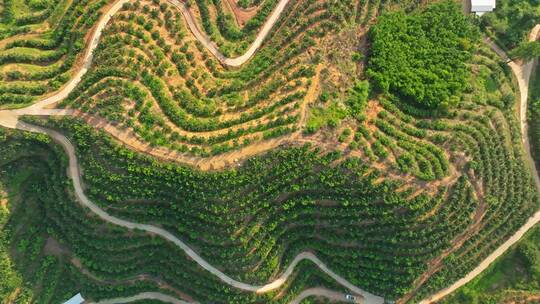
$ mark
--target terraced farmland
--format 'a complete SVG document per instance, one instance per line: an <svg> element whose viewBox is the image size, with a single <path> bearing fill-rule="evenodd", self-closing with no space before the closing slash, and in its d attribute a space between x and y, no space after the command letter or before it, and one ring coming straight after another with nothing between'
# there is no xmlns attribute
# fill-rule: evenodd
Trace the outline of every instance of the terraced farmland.
<svg viewBox="0 0 540 304"><path fill-rule="evenodd" d="M78 60L85 47L92 28L100 16L100 10L107 6L107 1L80 1L74 2L61 0L55 1L37 1L15 0L13 1L4 1L4 7L0 24L0 76L0 109L8 107L21 107L29 104L57 90L70 80L74 69L81 64ZM21 14L30 9L25 9L26 5L39 7L43 9L27 14Z"/></svg>
<svg viewBox="0 0 540 304"><path fill-rule="evenodd" d="M511 67L483 40L481 30L451 1L334 0L194 1L136 0L132 1L56 3L44 11L62 11L54 22L48 17L36 21L21 34L9 31L0 52L4 106L22 108L0 112L0 124L20 130L0 129L0 226L6 237L0 239L0 257L5 266L5 282L0 283L0 295L11 301L57 303L80 291L88 299L106 304L145 298L151 303L167 298L200 303L297 303L314 295L333 298L353 294L371 304L387 301L418 303L462 278L515 234L539 208L540 201L522 141L519 111L523 98ZM4 25L14 31L23 26L13 19ZM3 12L20 6L4 2ZM69 82L58 94L51 93Z"/></svg>
<svg viewBox="0 0 540 304"><path fill-rule="evenodd" d="M311 1L289 4L297 7L295 11L287 11L279 24L275 26L282 35L273 34L260 52L244 66L235 70L226 69L197 41L193 39L181 13L174 5L164 3L159 5L152 2L137 2L127 5L116 15L107 29L95 55L94 66L82 82L63 103L115 123L120 127L128 127L143 141L172 150L199 156L215 155L292 133L299 134L305 115L306 103L313 99L320 71L318 55L314 48L317 42L353 16L333 16L328 13L330 9L336 10L345 4L338 2L332 5ZM133 65L141 66L136 70L132 69Z"/></svg>

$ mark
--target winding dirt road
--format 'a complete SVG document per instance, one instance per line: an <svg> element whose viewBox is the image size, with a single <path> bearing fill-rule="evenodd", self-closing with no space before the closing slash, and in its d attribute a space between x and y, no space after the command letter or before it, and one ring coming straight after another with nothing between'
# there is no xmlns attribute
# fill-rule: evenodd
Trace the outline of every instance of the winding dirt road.
<svg viewBox="0 0 540 304"><path fill-rule="evenodd" d="M83 58L83 64L66 86L54 95L26 108L16 110L0 111L0 125L10 128L46 134L61 145L67 153L69 161L68 173L73 182L76 197L80 204L88 208L95 214L107 222L130 229L139 229L166 239L178 246L192 259L202 267L229 285L242 290L259 293L269 292L282 286L287 280L298 263L303 260L309 260L340 284L348 289L353 293L362 297L364 304L382 304L385 299L367 292L355 286L331 270L320 260L313 253L307 252L300 253L292 262L278 279L265 285L252 285L235 280L211 265L186 244L167 231L152 225L135 223L111 216L88 199L83 191L79 167L74 147L65 136L55 131L21 122L18 118L23 115L72 115L73 111L57 109L43 109L54 104L65 98L75 87L90 67L93 57L93 52L98 44L102 31L111 18L128 0L119 0L105 13L97 24L89 46ZM282 13L289 0L281 0L265 23L246 53L236 58L227 58L222 55L214 43L200 31L193 18L184 4L176 0L167 0L181 10L192 33L223 65L238 66L249 60L260 46ZM536 213L516 234L493 253L472 272L464 278L421 303L427 303L440 298L468 282L483 270L494 260L522 237L524 233L540 220L540 213ZM99 302L99 304L114 303L125 303L145 299L155 299L171 303L186 303L164 294L153 292L145 292L131 297L112 299ZM321 288L305 290L295 301L313 295L318 295L330 298L339 297L338 293ZM526 109L528 78L524 78L525 87L520 83L522 109ZM524 144L529 157L528 140L524 132ZM540 188L540 180L533 163L535 179ZM526 130L526 120L522 120L522 130Z"/></svg>
<svg viewBox="0 0 540 304"><path fill-rule="evenodd" d="M235 280L213 266L196 253L193 249L169 232L161 228L151 225L132 222L115 217L110 215L94 203L84 194L78 160L77 160L75 148L65 136L58 132L41 127L18 121L15 126L16 129L37 133L46 134L63 147L69 159L68 176L72 179L75 195L80 204L88 208L92 212L103 220L118 226L124 227L131 230L135 229L144 231L150 234L157 235L173 243L180 248L192 259L203 268L211 273L227 284L241 290L262 294L280 288L287 280L294 270L297 264L304 260L308 260L315 264L319 269L331 277L338 283L348 289L353 293L359 295L364 298L366 304L383 304L384 298L372 294L352 284L331 270L319 259L312 252L303 252L297 255L281 276L277 279L265 285L253 285Z"/></svg>
<svg viewBox="0 0 540 304"><path fill-rule="evenodd" d="M365 300L365 304L382 304L385 299L367 292L355 286L331 270L311 252L303 252L296 256L286 270L278 279L265 285L252 285L235 280L211 265L186 244L167 231L151 225L135 223L111 216L88 199L84 193L80 173L79 166L74 147L65 136L55 131L19 121L19 117L25 115L40 115L44 116L73 115L73 110L55 109L44 109L66 98L81 80L92 64L93 53L98 44L103 30L114 14L116 14L128 0L117 0L101 18L98 22L90 40L89 46L84 55L82 67L78 70L70 81L57 93L30 106L22 109L0 111L0 125L6 127L37 133L47 134L64 148L69 160L68 175L72 179L76 198L80 203L102 219L110 223L130 229L137 229L145 231L151 234L158 235L180 247L187 255L201 266L224 282L236 288L247 291L259 293L265 293L281 287L292 273L297 264L303 260L308 260L312 262L328 275L355 294ZM200 31L187 7L177 0L167 0L180 10L193 34L222 64L232 66L240 66L252 57L267 36L290 0L281 0L265 23L246 53L236 58L227 58L220 53L216 45L204 34ZM176 303L187 303L158 292L148 292L129 297L106 300L98 303L124 303L136 301L142 299L157 299L165 302ZM324 289L311 290L311 295L318 295L332 298L336 296L334 292Z"/></svg>
<svg viewBox="0 0 540 304"><path fill-rule="evenodd" d="M348 302L360 304L364 304L365 303L363 299L357 299L353 302L346 299L344 294L330 290L320 287L310 288L305 290L299 294L296 298L292 300L289 304L299 304L306 298L313 296L319 296L323 294L325 295L325 298L338 302Z"/></svg>

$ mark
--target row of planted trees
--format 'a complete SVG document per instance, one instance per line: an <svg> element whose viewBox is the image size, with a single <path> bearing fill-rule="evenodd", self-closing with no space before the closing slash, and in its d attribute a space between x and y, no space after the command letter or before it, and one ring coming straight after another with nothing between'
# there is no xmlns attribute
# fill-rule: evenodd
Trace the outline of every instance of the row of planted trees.
<svg viewBox="0 0 540 304"><path fill-rule="evenodd" d="M22 271L33 271L33 276L25 277L24 283L28 292L19 295L20 300L37 301L41 303L56 303L64 301L79 291L86 299L95 300L133 295L145 291L159 291L178 297L190 296L194 301L218 303L264 303L268 302L287 303L307 287L322 286L339 289L332 280L320 272L310 262L303 262L298 265L293 275L284 287L268 294L258 295L231 288L199 267L173 244L137 231L130 231L105 223L96 217L92 217L72 198L69 183L65 173L66 159L60 147L38 138L10 133L2 143L3 159L2 169L23 169L31 172L23 190L20 194L28 205L20 208L11 223L24 228L18 229L11 242L22 253L17 262ZM43 251L43 239L53 238L61 243L61 254L54 257ZM77 138L81 140L88 134L80 128L77 132ZM37 251L19 244L36 244ZM80 267L70 261L75 256L80 262ZM33 222L37 225L21 225ZM26 242L30 237L33 242Z"/></svg>
<svg viewBox="0 0 540 304"><path fill-rule="evenodd" d="M0 64L4 65L9 64L16 65L28 64L39 68L23 68L19 70L8 70L0 75L0 82L3 86L0 95L0 104L20 104L27 103L46 93L56 90L70 79L71 70L78 56L84 48L85 35L93 26L100 16L100 9L107 4L107 0L93 1L86 0L77 2L68 7L63 15L53 26L51 31L36 37L15 39L4 46L0 52ZM62 3L52 2L49 10L57 9ZM35 87L40 89L26 89L30 87Z"/></svg>
<svg viewBox="0 0 540 304"><path fill-rule="evenodd" d="M140 222L159 224L196 248L201 255L234 277L254 283L265 283L278 273L302 250L314 250L331 268L356 284L376 293L396 297L408 290L415 278L425 271L425 263L447 249L452 240L466 229L476 209L469 180L464 178L451 188L432 198L426 197L407 198L412 192L398 193L392 192L398 185L388 180L380 184L373 183L380 176L378 172L367 173L369 168L357 159L346 160L335 167L328 165L341 157L335 153L323 155L318 151L306 147L273 152L269 156L252 159L241 170L210 173L200 173L187 168L170 165L161 165L153 161L125 157L132 152L116 147L101 135L93 133L89 127L68 122L60 122L55 126L70 130L79 149L79 153L91 197L114 215ZM423 217L432 210L436 210L433 216ZM137 197L145 197L144 201L133 201Z"/></svg>
<svg viewBox="0 0 540 304"><path fill-rule="evenodd" d="M144 140L153 144L204 156L231 151L258 141L282 136L295 131L299 116L298 111L308 79L314 76L314 70L304 65L285 63L303 54L314 45L314 40L305 38L298 30L296 39L302 38L303 43L296 45L291 37L287 36L287 54L277 63L267 56L276 49L266 48L244 67L240 70L228 71L215 65L215 61L198 42L194 45L184 37L185 31L182 16L165 3L137 1L125 5L123 10L113 19L96 51L95 66L65 102L65 106L78 107L86 112L98 114L130 127ZM200 65L201 58L212 67L209 74ZM136 80L136 86L129 85L127 81L119 81L118 77ZM135 107L128 111L124 110L131 103L135 103ZM135 89L145 94L128 94ZM131 66L140 66L141 70L133 71ZM316 3L309 1L306 10ZM274 59L280 55L273 53ZM184 82L178 85L178 79Z"/></svg>

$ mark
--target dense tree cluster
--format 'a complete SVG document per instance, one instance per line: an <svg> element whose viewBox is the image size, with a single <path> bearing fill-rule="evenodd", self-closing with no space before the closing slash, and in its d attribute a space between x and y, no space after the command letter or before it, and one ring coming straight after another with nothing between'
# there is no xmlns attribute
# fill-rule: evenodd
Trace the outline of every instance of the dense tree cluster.
<svg viewBox="0 0 540 304"><path fill-rule="evenodd" d="M527 40L527 35L534 26L540 22L540 2L537 0L498 0L496 10L481 17L481 26L492 32L499 42L508 49L512 49L516 47Z"/></svg>
<svg viewBox="0 0 540 304"><path fill-rule="evenodd" d="M472 46L477 37L477 31L462 13L460 7L452 2L445 1L431 6L422 11L408 14L402 11L384 14L379 18L378 23L370 30L370 37L372 45L367 74L380 90L397 94L401 97L423 107L433 108L452 105L457 103L464 88L470 73L466 63L470 59Z"/></svg>

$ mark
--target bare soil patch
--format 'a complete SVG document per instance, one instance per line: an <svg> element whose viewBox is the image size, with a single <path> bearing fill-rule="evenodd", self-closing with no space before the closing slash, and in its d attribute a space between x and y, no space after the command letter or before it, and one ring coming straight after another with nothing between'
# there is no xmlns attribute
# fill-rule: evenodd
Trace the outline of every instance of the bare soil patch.
<svg viewBox="0 0 540 304"><path fill-rule="evenodd" d="M44 249L44 253L47 255L61 256L65 254L69 254L69 249L64 246L57 241L57 240L52 237L48 237L45 244Z"/></svg>
<svg viewBox="0 0 540 304"><path fill-rule="evenodd" d="M241 27L245 26L246 23L250 20L256 15L260 8L260 6L257 6L245 9L239 6L238 5L237 1L233 0L226 0L225 2L226 4L230 9L232 11L238 25Z"/></svg>

